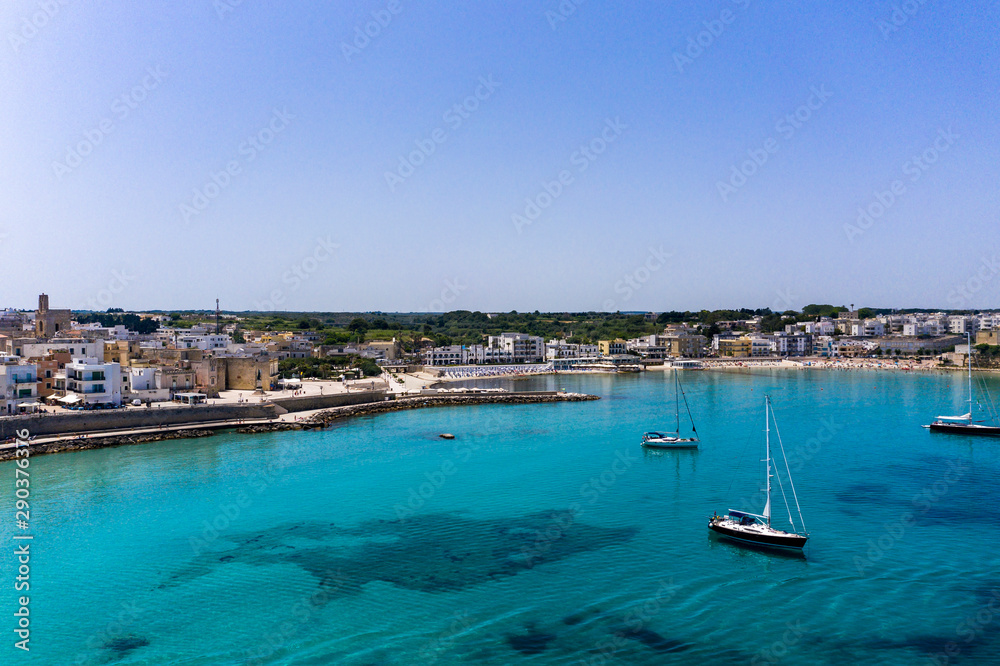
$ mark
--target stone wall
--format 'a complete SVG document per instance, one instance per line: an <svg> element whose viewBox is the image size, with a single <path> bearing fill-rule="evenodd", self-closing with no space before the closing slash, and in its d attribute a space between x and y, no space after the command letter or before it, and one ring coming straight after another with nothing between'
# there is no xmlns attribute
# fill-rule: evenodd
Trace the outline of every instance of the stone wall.
<svg viewBox="0 0 1000 666"><path fill-rule="evenodd" d="M342 393L320 396L309 396L272 398L272 402L284 408L289 412L297 412L311 410L324 409L348 405L363 404L381 401L385 399L386 391L367 391L354 393Z"/></svg>
<svg viewBox="0 0 1000 666"><path fill-rule="evenodd" d="M87 411L70 414L43 414L0 419L0 441L13 437L17 430L26 429L34 436L101 431L116 429L141 428L242 419L276 418L278 412L272 404L239 404L235 405L207 405L159 408L137 408L102 411Z"/></svg>

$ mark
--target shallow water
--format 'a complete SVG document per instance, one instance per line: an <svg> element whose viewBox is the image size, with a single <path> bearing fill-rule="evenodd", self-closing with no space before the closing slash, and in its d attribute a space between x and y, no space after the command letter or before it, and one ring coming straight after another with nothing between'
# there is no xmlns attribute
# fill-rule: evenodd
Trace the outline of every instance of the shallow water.
<svg viewBox="0 0 1000 666"><path fill-rule="evenodd" d="M599 402L426 409L357 419L321 432L232 435L32 458L32 664L522 664L684 663L887 664L945 663L988 663L1000 660L1000 526L991 513L1000 503L1000 441L933 434L918 426L937 414L962 412L963 377L886 372L773 370L748 373L685 372L682 376L702 443L700 451L644 453L637 444L642 431L672 427L672 378L659 372L619 376L559 375L516 382L517 388L563 388L600 394ZM772 394L780 432L811 538L803 557L777 555L720 541L706 530L707 516L730 508L761 509L763 393ZM13 465L2 464L8 497L13 497ZM3 549L3 571L13 571L12 547ZM15 593L9 590L3 608L13 614ZM778 494L774 519L788 515Z"/></svg>

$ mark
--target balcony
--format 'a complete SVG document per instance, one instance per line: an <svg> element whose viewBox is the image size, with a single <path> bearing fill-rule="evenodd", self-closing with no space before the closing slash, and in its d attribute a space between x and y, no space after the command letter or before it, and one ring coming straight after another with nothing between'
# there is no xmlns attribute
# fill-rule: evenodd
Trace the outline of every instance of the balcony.
<svg viewBox="0 0 1000 666"><path fill-rule="evenodd" d="M12 383L17 384L32 384L37 383L37 379L33 378L29 375L21 376L17 375L13 375L11 378Z"/></svg>

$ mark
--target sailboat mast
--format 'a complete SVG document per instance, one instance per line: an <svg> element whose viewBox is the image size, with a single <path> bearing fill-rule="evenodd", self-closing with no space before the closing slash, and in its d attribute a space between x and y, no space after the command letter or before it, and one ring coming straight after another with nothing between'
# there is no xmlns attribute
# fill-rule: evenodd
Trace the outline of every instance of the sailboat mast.
<svg viewBox="0 0 1000 666"><path fill-rule="evenodd" d="M765 422L766 444L766 476L765 480L766 486L766 501L764 515L768 526L770 526L771 511L770 508L771 501L770 468L770 462L771 460L769 442L769 409L770 403L769 396L765 396Z"/></svg>
<svg viewBox="0 0 1000 666"><path fill-rule="evenodd" d="M679 385L678 381L677 368L674 368L675 390L675 432L679 438L680 429L679 426Z"/></svg>
<svg viewBox="0 0 1000 666"><path fill-rule="evenodd" d="M973 407L972 380L971 369L971 359L972 355L971 340L971 333L967 330L967 352L968 370L969 412L969 424L973 423L973 415L972 417Z"/></svg>

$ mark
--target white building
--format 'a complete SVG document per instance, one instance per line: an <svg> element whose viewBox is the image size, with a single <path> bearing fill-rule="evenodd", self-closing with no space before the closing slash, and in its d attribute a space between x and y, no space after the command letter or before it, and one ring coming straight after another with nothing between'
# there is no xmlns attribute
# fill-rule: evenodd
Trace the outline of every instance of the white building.
<svg viewBox="0 0 1000 666"><path fill-rule="evenodd" d="M667 347L661 336L654 334L628 340L626 343L626 351L637 355L645 359L664 359L667 355Z"/></svg>
<svg viewBox="0 0 1000 666"><path fill-rule="evenodd" d="M520 333L505 332L498 336L488 336L488 346L502 351L509 358L508 362L519 363L525 363L542 362L545 358L545 346L544 339L539 336L532 336Z"/></svg>
<svg viewBox="0 0 1000 666"><path fill-rule="evenodd" d="M569 343L563 339L551 339L545 345L546 351L545 355L547 360L551 360L563 358L575 358L579 357L579 345Z"/></svg>
<svg viewBox="0 0 1000 666"><path fill-rule="evenodd" d="M851 324L851 329L849 334L853 336L860 337L883 336L885 333L885 325L881 322L875 319L866 319L860 322Z"/></svg>
<svg viewBox="0 0 1000 666"><path fill-rule="evenodd" d="M939 336L947 333L948 324L947 320L937 317L932 318L911 316L903 325L901 332L905 336Z"/></svg>
<svg viewBox="0 0 1000 666"><path fill-rule="evenodd" d="M773 340L762 337L753 336L750 338L751 346L751 357L764 357L774 355L775 352Z"/></svg>
<svg viewBox="0 0 1000 666"><path fill-rule="evenodd" d="M98 321L84 324L75 324L73 329L87 332L88 337L97 338L101 338L107 340L133 340L138 338L136 333L127 329L124 325L116 325L112 327L102 327Z"/></svg>
<svg viewBox="0 0 1000 666"><path fill-rule="evenodd" d="M181 349L188 349L197 348L205 351L218 350L226 350L232 341L229 335L206 334L200 335L193 334L189 335L177 336L175 344L176 348Z"/></svg>
<svg viewBox="0 0 1000 666"><path fill-rule="evenodd" d="M26 358L40 358L53 351L68 351L72 357L104 358L104 340L85 340L78 338L55 338L47 341L28 341L24 339L15 339L14 344L13 354Z"/></svg>
<svg viewBox="0 0 1000 666"><path fill-rule="evenodd" d="M159 388L163 382L161 369L154 366L131 366L122 369L123 382L122 387L124 400L138 399L152 402L169 400L171 396L170 388Z"/></svg>
<svg viewBox="0 0 1000 666"><path fill-rule="evenodd" d="M468 363L468 356L465 347L460 345L450 345L442 347L437 347L423 351L424 364L433 366L456 365L462 365Z"/></svg>
<svg viewBox="0 0 1000 666"><path fill-rule="evenodd" d="M599 355L599 350L598 345L570 343L563 339L553 339L546 343L546 360L550 360L566 358L594 357Z"/></svg>
<svg viewBox="0 0 1000 666"><path fill-rule="evenodd" d="M977 318L978 322L978 330L994 330L1000 327L1000 314L991 312L989 313L980 313Z"/></svg>
<svg viewBox="0 0 1000 666"><path fill-rule="evenodd" d="M776 354L784 356L807 356L812 354L813 350L813 337L811 334L799 333L790 334L784 333L777 333L772 336L768 336L772 343L772 349Z"/></svg>
<svg viewBox="0 0 1000 666"><path fill-rule="evenodd" d="M20 413L27 410L26 406L37 402L37 366L33 364L21 364L18 356L0 356L0 414L8 415Z"/></svg>
<svg viewBox="0 0 1000 666"><path fill-rule="evenodd" d="M957 334L976 333L976 320L972 317L960 315L948 316L947 323L949 333Z"/></svg>
<svg viewBox="0 0 1000 666"><path fill-rule="evenodd" d="M486 345L477 345L466 347L466 357L468 363L481 364L486 364L507 363L512 362L512 357L506 350Z"/></svg>
<svg viewBox="0 0 1000 666"><path fill-rule="evenodd" d="M95 358L74 358L72 362L66 365L66 387L67 397L60 400L65 403L71 403L70 394L79 396L79 403L90 405L100 404L120 406L122 401L122 377L120 364L116 362L110 363L104 363Z"/></svg>

